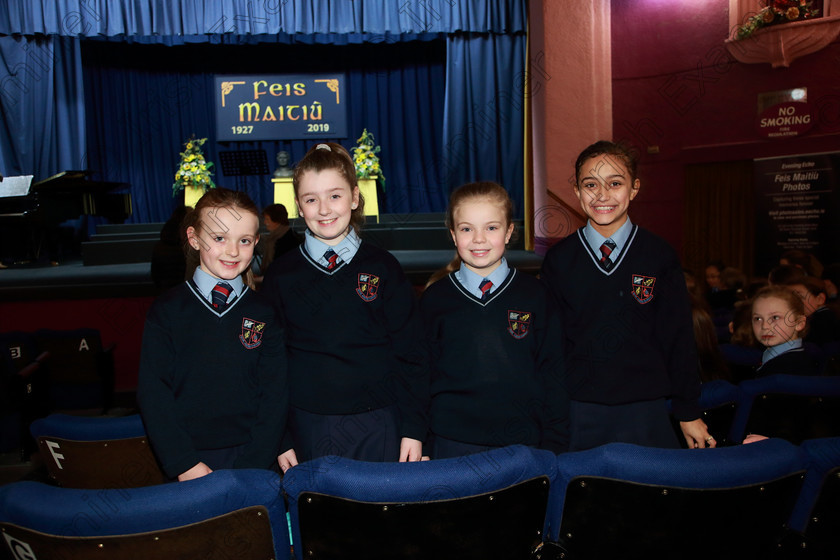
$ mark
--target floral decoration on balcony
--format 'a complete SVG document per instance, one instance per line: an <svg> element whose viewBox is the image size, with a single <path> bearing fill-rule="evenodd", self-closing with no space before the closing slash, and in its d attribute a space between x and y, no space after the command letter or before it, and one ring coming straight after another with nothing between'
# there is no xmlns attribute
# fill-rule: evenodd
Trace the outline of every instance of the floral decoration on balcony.
<svg viewBox="0 0 840 560"><path fill-rule="evenodd" d="M748 38L756 31L764 27L819 17L819 10L813 8L813 2L806 0L762 0L763 7L755 14L749 17L736 31L735 38L740 40Z"/></svg>

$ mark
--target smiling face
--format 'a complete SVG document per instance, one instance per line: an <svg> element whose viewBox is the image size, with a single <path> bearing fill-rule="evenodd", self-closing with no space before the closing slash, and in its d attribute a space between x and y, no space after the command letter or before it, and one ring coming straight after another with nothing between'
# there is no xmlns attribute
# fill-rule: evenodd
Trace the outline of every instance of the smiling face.
<svg viewBox="0 0 840 560"><path fill-rule="evenodd" d="M589 218L590 223L598 233L607 238L616 232L626 221L630 202L638 193L640 186L639 180L632 177L625 164L618 157L608 154L600 154L587 159L581 166L575 190L583 210Z"/></svg>
<svg viewBox="0 0 840 560"><path fill-rule="evenodd" d="M335 169L325 169L321 171L307 171L300 179L296 201L299 211L311 233L318 239L331 246L336 245L348 234L352 213L359 203L359 187L351 187L350 183Z"/></svg>
<svg viewBox="0 0 840 560"><path fill-rule="evenodd" d="M514 228L513 222L508 224L504 208L488 199L467 199L459 204L453 213L453 227L451 234L459 256L469 270L485 277L495 270L499 265Z"/></svg>
<svg viewBox="0 0 840 560"><path fill-rule="evenodd" d="M200 210L200 226L187 228L186 232L190 245L199 252L200 269L217 279L232 280L247 270L251 263L255 246L259 238L258 233L259 221L256 215L236 207L211 207Z"/></svg>
<svg viewBox="0 0 840 560"><path fill-rule="evenodd" d="M805 328L805 317L796 314L785 300L779 297L758 297L753 304L753 313L752 322L755 338L763 345L768 347L773 346L799 338L799 333Z"/></svg>

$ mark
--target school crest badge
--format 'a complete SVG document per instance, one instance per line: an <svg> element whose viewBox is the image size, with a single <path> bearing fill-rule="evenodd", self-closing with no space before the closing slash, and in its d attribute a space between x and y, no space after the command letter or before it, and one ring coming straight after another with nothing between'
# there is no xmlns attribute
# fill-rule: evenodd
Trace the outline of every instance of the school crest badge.
<svg viewBox="0 0 840 560"><path fill-rule="evenodd" d="M364 301L369 302L376 299L380 282L380 278L375 275L367 273L359 273L357 282L358 286L356 292Z"/></svg>
<svg viewBox="0 0 840 560"><path fill-rule="evenodd" d="M632 288L631 290L634 297L640 304L645 304L652 300L653 296L654 286L656 280L655 277L650 277L634 274L632 276Z"/></svg>
<svg viewBox="0 0 840 560"><path fill-rule="evenodd" d="M512 310L508 310L508 333L516 339L522 339L528 334L532 318L532 313Z"/></svg>
<svg viewBox="0 0 840 560"><path fill-rule="evenodd" d="M247 318L243 318L242 324L242 328L240 336L240 340L246 349L253 349L260 346L265 329L266 323L257 321Z"/></svg>

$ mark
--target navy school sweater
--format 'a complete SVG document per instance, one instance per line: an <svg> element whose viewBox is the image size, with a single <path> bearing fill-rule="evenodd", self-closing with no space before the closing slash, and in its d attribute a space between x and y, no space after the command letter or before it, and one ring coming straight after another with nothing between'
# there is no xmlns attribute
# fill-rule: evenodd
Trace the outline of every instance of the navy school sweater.
<svg viewBox="0 0 840 560"><path fill-rule="evenodd" d="M386 251L363 241L351 262L341 262L335 269L328 271L307 254L304 245L283 255L268 268L261 291L274 305L284 323L289 363L291 405L313 413L328 415L354 414L397 404L400 411L400 436L424 440L427 431L428 371L421 343L422 332L415 293L396 259Z"/></svg>
<svg viewBox="0 0 840 560"><path fill-rule="evenodd" d="M682 269L675 251L664 240L635 225L611 272L605 272L598 263L599 258L587 244L582 228L558 243L547 252L540 277L556 299L565 334L568 386L572 400L611 405L672 397L674 417L682 421L694 420L701 415L698 403L700 384L689 298Z"/></svg>
<svg viewBox="0 0 840 560"><path fill-rule="evenodd" d="M564 383L562 336L558 317L551 309L550 297L538 280L512 269L505 281L483 302L465 289L452 273L429 287L421 299L421 309L432 364L430 423L432 433L457 441L479 445L498 446L520 444L543 447L558 453L568 448L568 418L569 400Z"/></svg>
<svg viewBox="0 0 840 560"><path fill-rule="evenodd" d="M200 462L195 450L224 448L246 445L244 452L236 461L236 468L268 468L276 461L283 435L288 407L287 369L282 328L271 305L248 288L220 316L189 281L161 295L152 305L147 316L143 337L137 395L143 418L152 445L167 475L173 478Z"/></svg>

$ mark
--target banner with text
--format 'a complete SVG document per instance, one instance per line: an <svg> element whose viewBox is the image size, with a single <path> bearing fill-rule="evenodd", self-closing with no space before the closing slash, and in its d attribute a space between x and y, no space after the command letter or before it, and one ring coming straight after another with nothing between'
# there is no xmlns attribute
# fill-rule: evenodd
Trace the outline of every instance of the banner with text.
<svg viewBox="0 0 840 560"><path fill-rule="evenodd" d="M345 89L346 77L342 74L313 75L309 74L265 75L215 76L215 105L217 141L287 140L313 138L347 138L347 105L345 101Z"/></svg>
<svg viewBox="0 0 840 560"><path fill-rule="evenodd" d="M825 264L840 262L840 200L837 187L840 176L840 152L832 153L803 155L758 159L754 161L756 193L756 273L764 274L777 265L781 254L791 248L810 252Z"/></svg>

